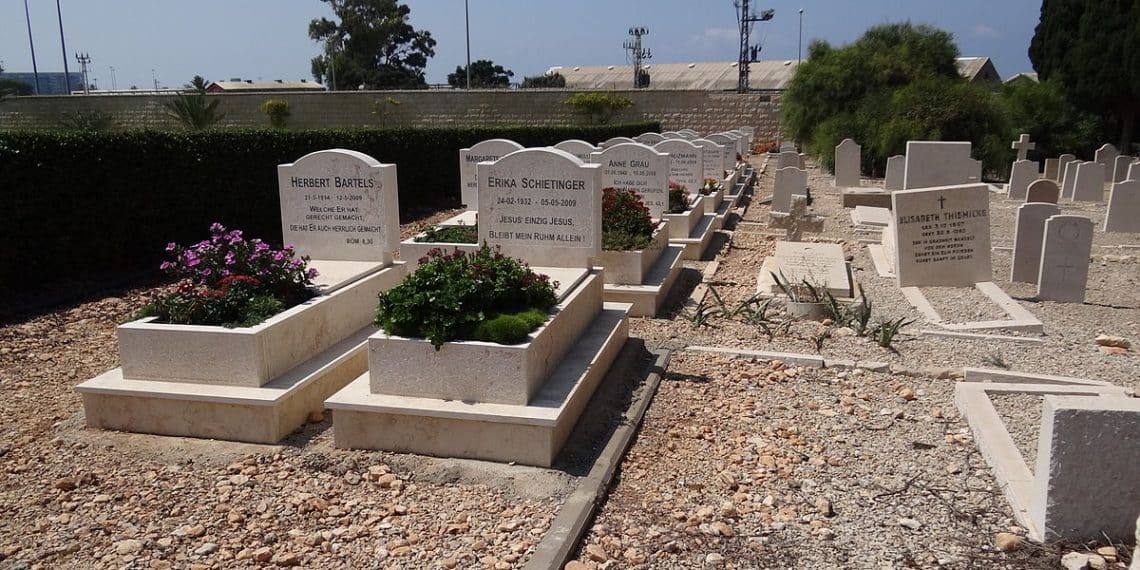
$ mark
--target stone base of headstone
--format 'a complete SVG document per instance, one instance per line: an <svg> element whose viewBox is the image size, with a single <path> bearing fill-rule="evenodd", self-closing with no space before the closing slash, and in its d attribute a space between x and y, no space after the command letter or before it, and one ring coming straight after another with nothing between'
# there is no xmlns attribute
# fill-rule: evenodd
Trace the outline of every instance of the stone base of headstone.
<svg viewBox="0 0 1140 570"><path fill-rule="evenodd" d="M441 227L466 226L473 226L477 224L477 216L478 212L474 210L468 210L435 225Z"/></svg>
<svg viewBox="0 0 1140 570"><path fill-rule="evenodd" d="M854 208L858 206L865 206L891 209L891 193L877 190L863 190L847 190L842 193L842 204L844 208Z"/></svg>
<svg viewBox="0 0 1140 570"><path fill-rule="evenodd" d="M428 252L434 249L440 249L449 253L456 250L470 253L478 251L480 247L478 244L462 243L427 242L418 242L413 239L401 241L399 247L400 259L408 263L409 267L409 271L414 271L418 268L420 264L419 260L427 256ZM421 233L415 237L425 235Z"/></svg>
<svg viewBox="0 0 1140 570"><path fill-rule="evenodd" d="M376 330L371 324L377 294L398 284L406 274L406 265L401 261L343 284L326 283L329 293L284 312L254 327L230 329L222 327L152 324L149 318L119 327L121 366L82 383L76 389L83 397L85 415L88 427L142 433L260 443L276 443L303 424L310 413L324 410L323 401L368 368L364 342ZM354 273L350 267L340 269L346 274ZM327 269L326 279L336 271Z"/></svg>
<svg viewBox="0 0 1140 570"><path fill-rule="evenodd" d="M672 215L668 214L664 217L669 220L671 229L669 241L670 245L679 245L683 247L682 260L699 260L710 243L715 232L723 227L724 217L719 217L715 214L701 214L695 208L688 213ZM684 237L679 236L684 233L684 228L688 228L688 234ZM691 212L698 212L699 215L694 216Z"/></svg>
<svg viewBox="0 0 1140 570"><path fill-rule="evenodd" d="M655 317L658 311L669 294L682 268L682 263L685 247L678 245L668 245L660 253L653 265L645 271L641 283L607 283L604 287L604 298L606 302L630 304L629 316L638 317ZM606 274L610 271L607 267Z"/></svg>
<svg viewBox="0 0 1140 570"><path fill-rule="evenodd" d="M369 339L369 370L324 402L334 413L334 444L340 448L371 449L550 466L628 336L628 304L602 303L602 272L594 269L563 293L553 319L533 334L528 344L508 346L469 341L446 343L438 353L426 340L393 338L378 332ZM545 268L534 268L539 273L550 273ZM568 271L564 269L553 271L557 276Z"/></svg>

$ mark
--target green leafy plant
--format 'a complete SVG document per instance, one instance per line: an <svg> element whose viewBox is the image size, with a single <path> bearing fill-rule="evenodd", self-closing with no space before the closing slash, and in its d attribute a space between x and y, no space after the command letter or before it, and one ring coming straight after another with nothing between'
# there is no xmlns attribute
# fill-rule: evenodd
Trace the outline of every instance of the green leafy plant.
<svg viewBox="0 0 1140 570"><path fill-rule="evenodd" d="M282 129L286 127L287 118L291 115L290 110L290 106L288 102L280 99L268 99L261 103L259 107L262 112L266 113L273 128Z"/></svg>
<svg viewBox="0 0 1140 570"><path fill-rule="evenodd" d="M880 347L895 350L892 345L895 338L901 329L915 322L914 320L909 320L902 317L894 320L884 320L874 327L870 335Z"/></svg>
<svg viewBox="0 0 1140 570"><path fill-rule="evenodd" d="M386 126L387 122L395 111L403 103L393 97L389 96L382 99L375 99L372 105L371 114L376 117L381 126Z"/></svg>
<svg viewBox="0 0 1140 570"><path fill-rule="evenodd" d="M220 223L210 226L211 237L188 248L171 242L165 249L173 258L162 263L159 269L181 280L174 292L156 295L142 311L139 316L156 316L159 322L178 324L237 326L246 327L257 324L285 309L306 301L314 295L312 279L318 275L315 269L307 268L308 257L296 257L292 246L287 245L281 250L275 250L259 239L244 240L241 230L227 231Z"/></svg>
<svg viewBox="0 0 1140 570"><path fill-rule="evenodd" d="M612 188L603 188L603 218L602 222L603 242L603 249L613 251L645 250L651 243L654 229L648 210L637 193L631 190L619 190Z"/></svg>
<svg viewBox="0 0 1140 570"><path fill-rule="evenodd" d="M633 106L633 99L608 92L596 91L592 92L582 92L576 93L565 99L563 103L588 117L590 124L607 124L617 112Z"/></svg>
<svg viewBox="0 0 1140 570"><path fill-rule="evenodd" d="M455 340L483 340L516 344L525 340L528 334L545 322L547 312L556 304L555 286L548 277L536 274L525 264L502 254L484 243L479 250L469 253L458 251L449 254L435 248L420 260L420 267L398 286L380 294L374 323L391 335L425 338L438 350L447 342ZM526 325L526 331L520 334L520 321Z"/></svg>
<svg viewBox="0 0 1140 570"><path fill-rule="evenodd" d="M163 104L167 116L175 120L185 128L193 130L201 130L210 128L223 119L226 115L217 110L220 103L220 98L208 99L205 94L193 94L177 93L174 99Z"/></svg>
<svg viewBox="0 0 1140 570"><path fill-rule="evenodd" d="M675 181L669 181L669 204L668 213L673 214L677 214L685 212L690 206L690 196L685 186Z"/></svg>
<svg viewBox="0 0 1140 570"><path fill-rule="evenodd" d="M1011 368L1010 364L1005 361L1001 353L996 352L986 355L983 359L983 363L1002 369L1008 370Z"/></svg>
<svg viewBox="0 0 1140 570"><path fill-rule="evenodd" d="M715 317L727 317L731 315L724 301L715 288L709 283L708 288L709 295L706 295L694 309L694 314L688 318L695 328L703 326L713 327L711 320ZM715 305L709 302L710 294L716 302Z"/></svg>
<svg viewBox="0 0 1140 570"><path fill-rule="evenodd" d="M770 272L776 284L788 298L789 302L808 303L824 303L824 294L826 290L811 282L805 277L798 283L791 283L781 270L778 275L776 272Z"/></svg>
<svg viewBox="0 0 1140 570"><path fill-rule="evenodd" d="M113 115L98 109L89 109L87 110L78 110L65 114L60 123L60 127L64 129L91 132L100 132L110 130L116 126L116 122Z"/></svg>
<svg viewBox="0 0 1140 570"><path fill-rule="evenodd" d="M436 226L431 227L424 231L422 235L417 236L412 240L419 243L444 243L473 244L478 243L478 225L459 225L457 226L446 226L442 227Z"/></svg>

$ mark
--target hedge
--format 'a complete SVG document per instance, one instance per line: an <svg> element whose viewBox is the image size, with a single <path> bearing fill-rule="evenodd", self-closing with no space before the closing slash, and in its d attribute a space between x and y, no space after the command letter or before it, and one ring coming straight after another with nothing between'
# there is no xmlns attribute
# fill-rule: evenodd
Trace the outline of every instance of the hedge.
<svg viewBox="0 0 1140 570"><path fill-rule="evenodd" d="M7 297L62 283L89 283L94 288L108 276L145 273L163 259L166 242L192 243L207 237L207 227L214 221L279 244L281 239L276 167L319 149L338 148L357 150L386 163L397 163L402 220L431 208L455 207L459 200L458 150L489 138L510 138L525 146L546 146L571 138L598 141L659 129L659 124L650 122L603 126L508 127L340 130L221 130L197 132L145 131L105 132L0 132L0 245L0 295Z"/></svg>

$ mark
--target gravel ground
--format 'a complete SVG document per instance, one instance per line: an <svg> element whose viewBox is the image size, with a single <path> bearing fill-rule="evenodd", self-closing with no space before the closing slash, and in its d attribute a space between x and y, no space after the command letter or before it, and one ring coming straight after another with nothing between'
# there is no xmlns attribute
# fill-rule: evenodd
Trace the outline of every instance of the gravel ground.
<svg viewBox="0 0 1140 570"><path fill-rule="evenodd" d="M1028 394L1006 393L990 393L990 400L1001 418L1031 473L1036 470L1036 457L1043 401L1043 396Z"/></svg>
<svg viewBox="0 0 1140 570"><path fill-rule="evenodd" d="M706 262L691 262L663 319L631 319L631 333L652 349L678 350L616 484L577 558L585 567L700 567L710 563L743 568L1056 567L1057 549L1032 546L1004 554L991 548L994 532L1020 532L952 403L952 379L954 369L1000 361L1016 370L1082 376L1140 388L1138 351L1106 355L1092 342L1098 333L1116 334L1140 343L1140 269L1135 252L1118 246L1140 243L1140 236L1097 234L1087 304L1035 303L1031 286L1007 283L1008 253L994 253L994 280L1045 323L1044 343L1031 345L930 337L918 333L936 326L921 322L906 327L890 349L813 321L792 323L786 333L718 316L697 327L684 300ZM572 450L557 470L333 449L329 419L308 425L279 446L259 446L84 430L76 384L118 364L114 328L144 303L149 291L136 288L0 325L0 413L16 421L0 435L0 568L214 568L282 565L377 568L511 568L523 565L590 461L588 450ZM878 319L921 319L890 280L879 277L835 191L813 170L814 208L829 219L819 240L842 244ZM721 241L711 282L729 310L753 296L759 263L774 250L775 238L764 229L768 207L754 204L734 231ZM798 369L683 351L691 344L821 354L828 360L863 361L865 370ZM930 290L945 315L990 315L972 296ZM1012 204L994 196L994 244L1012 243ZM404 237L455 213L450 210L402 227ZM1034 412L1009 405L1012 421L1032 424ZM597 400L621 409L629 398L605 395ZM761 176L758 194L771 193L771 176ZM1103 219L1103 204L1078 207Z"/></svg>

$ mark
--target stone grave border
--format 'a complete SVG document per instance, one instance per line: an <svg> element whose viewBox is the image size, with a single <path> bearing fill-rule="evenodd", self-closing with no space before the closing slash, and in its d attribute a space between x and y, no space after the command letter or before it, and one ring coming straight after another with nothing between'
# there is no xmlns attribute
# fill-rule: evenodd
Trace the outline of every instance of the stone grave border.
<svg viewBox="0 0 1140 570"><path fill-rule="evenodd" d="M955 385L955 404L971 430L978 448L990 466L1020 525L1027 529L1030 539L1041 542L1044 538L1044 531L1032 515L1036 506L1034 473L1030 470L990 398L991 393L1082 396L1096 398L1127 398L1131 393L1126 389L1101 381L1069 377L967 367L963 369L964 379Z"/></svg>

